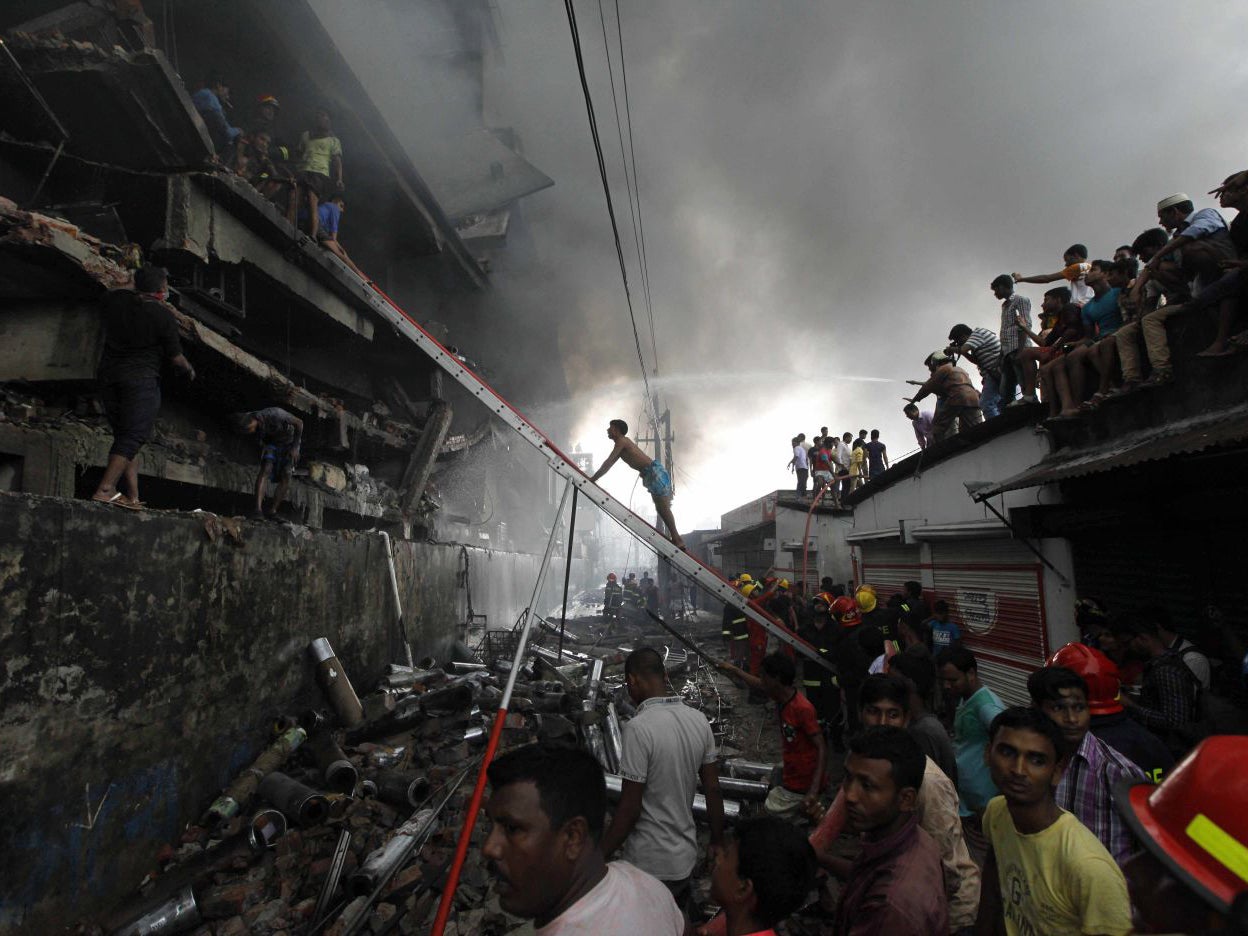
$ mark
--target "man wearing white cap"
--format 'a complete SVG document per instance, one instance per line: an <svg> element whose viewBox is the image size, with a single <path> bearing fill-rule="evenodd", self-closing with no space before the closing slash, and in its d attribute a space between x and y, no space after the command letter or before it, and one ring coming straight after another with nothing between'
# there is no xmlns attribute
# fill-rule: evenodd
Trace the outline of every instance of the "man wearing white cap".
<svg viewBox="0 0 1248 936"><path fill-rule="evenodd" d="M1167 255L1182 249L1182 267L1189 280L1193 281L1193 295L1222 276L1221 261L1234 258L1234 249L1230 242L1228 225L1219 212L1212 208L1196 210L1190 197L1184 193L1176 193L1162 199L1157 203L1158 220L1172 235L1171 240L1145 266L1145 271L1156 270Z"/></svg>

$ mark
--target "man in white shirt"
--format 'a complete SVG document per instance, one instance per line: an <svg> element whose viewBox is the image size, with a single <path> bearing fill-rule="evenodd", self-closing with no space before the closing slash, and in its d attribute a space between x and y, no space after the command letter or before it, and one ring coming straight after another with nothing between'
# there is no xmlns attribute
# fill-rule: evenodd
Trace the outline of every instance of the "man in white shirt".
<svg viewBox="0 0 1248 936"><path fill-rule="evenodd" d="M601 767L586 750L547 744L531 744L498 757L486 770L492 791L484 809L493 824L481 849L496 880L500 906L505 912L534 921L537 936L632 936L643 933L659 936L682 936L685 920L664 884L624 861L607 864L599 847L606 810L606 787Z"/></svg>
<svg viewBox="0 0 1248 936"><path fill-rule="evenodd" d="M639 710L623 727L621 763L622 792L611 822L603 838L603 853L608 856L622 846L622 858L660 880L668 887L682 911L686 910L691 893L691 875L697 859L697 834L691 807L699 778L706 798L712 855L722 846L723 805L718 783L717 756L713 733L705 716L668 692L666 673L661 656L652 648L644 647L634 650L625 661L625 679L630 697Z"/></svg>

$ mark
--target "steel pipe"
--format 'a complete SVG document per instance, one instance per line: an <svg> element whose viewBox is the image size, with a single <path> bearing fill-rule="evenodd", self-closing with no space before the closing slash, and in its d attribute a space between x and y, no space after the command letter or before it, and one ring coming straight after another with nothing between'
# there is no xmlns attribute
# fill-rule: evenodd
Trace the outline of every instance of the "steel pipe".
<svg viewBox="0 0 1248 936"><path fill-rule="evenodd" d="M261 778L282 766L287 758L307 740L307 733L301 726L289 730L276 739L252 764L249 768L238 775L234 780L210 806L200 824L213 829L239 813L242 807L250 803L256 792Z"/></svg>
<svg viewBox="0 0 1248 936"><path fill-rule="evenodd" d="M316 678L339 718L345 726L352 727L361 723L364 719L364 711L359 699L328 640L322 637L312 641L307 650L315 666Z"/></svg>
<svg viewBox="0 0 1248 936"><path fill-rule="evenodd" d="M254 852L262 852L269 848L276 848L277 840L283 836L287 830L287 820L283 813L275 809L266 809L258 811L252 818L247 831L248 845Z"/></svg>
<svg viewBox="0 0 1248 936"><path fill-rule="evenodd" d="M602 676L606 662L599 658L593 658L586 686L586 693L584 707L588 711L594 706L600 689Z"/></svg>
<svg viewBox="0 0 1248 936"><path fill-rule="evenodd" d="M278 808L289 819L306 827L321 823L328 817L329 805L325 796L288 776L275 770L266 776L260 783L258 791L259 796Z"/></svg>
<svg viewBox="0 0 1248 936"><path fill-rule="evenodd" d="M451 661L446 667L453 673L458 674L473 672L489 671L488 665L483 663Z"/></svg>
<svg viewBox="0 0 1248 936"><path fill-rule="evenodd" d="M321 772L328 789L341 793L348 794L353 792L358 781L358 772L353 764L345 755L330 733L324 732L309 739L308 745Z"/></svg>
<svg viewBox="0 0 1248 936"><path fill-rule="evenodd" d="M391 771L377 776L375 780L377 787L377 795L382 801L401 808L419 806L428 794L430 787L429 780L423 773Z"/></svg>
<svg viewBox="0 0 1248 936"><path fill-rule="evenodd" d="M730 758L724 761L722 774L731 777L764 781L770 781L775 769L775 765L768 763L756 762L738 758Z"/></svg>
<svg viewBox="0 0 1248 936"><path fill-rule="evenodd" d="M488 732L483 726L476 726L467 729L464 734L463 740L471 745L475 745L485 743L488 739Z"/></svg>
<svg viewBox="0 0 1248 936"><path fill-rule="evenodd" d="M389 841L368 855L361 866L348 877L348 890L353 897L369 896L380 880L390 877L411 854L411 846L422 838L432 826L436 813L434 809L426 809L419 812L399 829Z"/></svg>
<svg viewBox="0 0 1248 936"><path fill-rule="evenodd" d="M604 734L606 743L608 758L611 762L610 772L614 773L619 770L622 757L622 734L619 721L614 702L608 702L607 709Z"/></svg>
<svg viewBox="0 0 1248 936"><path fill-rule="evenodd" d="M113 932L112 936L163 936L187 931L202 923L202 918L192 888L188 885L172 897L161 901L157 906L145 908L139 911L139 915Z"/></svg>
<svg viewBox="0 0 1248 936"><path fill-rule="evenodd" d="M621 795L623 779L617 775L608 773L605 778L608 799L614 802ZM740 803L735 800L723 799L723 805L724 817L726 821L736 821L740 816ZM694 796L692 810L695 817L705 821L707 812L706 801L703 794L699 793Z"/></svg>
<svg viewBox="0 0 1248 936"><path fill-rule="evenodd" d="M741 799L761 801L765 799L771 787L770 783L722 776L719 779L719 786L723 795Z"/></svg>

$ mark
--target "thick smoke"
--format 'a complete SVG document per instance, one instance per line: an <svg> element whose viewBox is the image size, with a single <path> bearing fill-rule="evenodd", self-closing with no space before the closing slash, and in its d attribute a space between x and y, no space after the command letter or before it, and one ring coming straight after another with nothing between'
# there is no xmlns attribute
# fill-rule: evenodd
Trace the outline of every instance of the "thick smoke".
<svg viewBox="0 0 1248 936"><path fill-rule="evenodd" d="M631 0L621 5L638 167L664 391L677 427L677 518L686 526L716 525L720 512L786 483L787 439L798 431L881 429L895 458L913 445L900 409L905 384L956 321L996 328L998 309L986 284L999 272L1051 272L1074 240L1105 256L1153 223L1155 199L1180 189L1211 205L1204 193L1244 162L1248 132L1232 115L1248 84L1235 52L1248 36L1248 8L1230 4L1110 3L1005 4L982 0L951 3L663 2ZM528 157L557 183L523 203L544 276L527 294L497 296L558 323L558 350L571 392L572 440L605 454L602 426L616 413L636 421L638 368L562 4L549 0L507 0L494 6L499 46L487 60L486 120L518 130ZM432 16L433 5L313 0L365 83L417 154L429 114L459 98L440 67L419 55L431 33L412 21ZM649 351L596 2L576 5L647 355ZM604 2L614 58L614 4ZM633 478L622 475L611 487L625 495ZM843 378L889 378L890 384ZM1038 306L1041 288L1026 289Z"/></svg>

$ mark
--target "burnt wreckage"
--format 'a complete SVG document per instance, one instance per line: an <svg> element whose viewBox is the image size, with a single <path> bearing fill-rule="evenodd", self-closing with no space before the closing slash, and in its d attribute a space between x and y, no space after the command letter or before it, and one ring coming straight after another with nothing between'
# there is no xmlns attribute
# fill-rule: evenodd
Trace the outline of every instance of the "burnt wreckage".
<svg viewBox="0 0 1248 936"><path fill-rule="evenodd" d="M560 366L526 374L517 360L549 359L556 340L544 322L508 322L494 281L521 270L505 250L520 237L518 199L553 182L524 160L507 130L437 130L450 138L435 195L306 2L168 2L148 16L138 0L18 1L0 11L0 341L0 700L0 743L8 759L0 789L23 813L0 832L0 932L52 931L114 907L148 872L154 849L203 812L204 798L269 744L262 730L282 698L305 701L315 692L314 671L295 650L326 626L346 664L371 683L399 653L392 592L408 610L405 635L420 654L443 650L489 619L511 621L522 604L546 530L539 513L554 500L549 477L519 459L501 424L392 325L386 291L418 314L425 332L470 349L476 369L497 373L524 404L567 396ZM232 70L239 100L279 89L295 135L311 109L328 102L345 149L352 214L345 238L369 283L287 221L286 214L222 164L189 91L210 67ZM94 378L103 343L101 312L110 290L131 289L134 268L152 262L170 270L170 313L199 376L192 384L166 375L160 416L137 462L149 510L138 515L88 503L111 445ZM230 432L229 413L281 405L305 423L303 456L280 524L242 524L257 472L257 446ZM445 4L458 28L435 34L448 60L480 76L487 3ZM473 608L469 569L486 572ZM251 830L252 842L271 839L273 827L262 822Z"/></svg>

